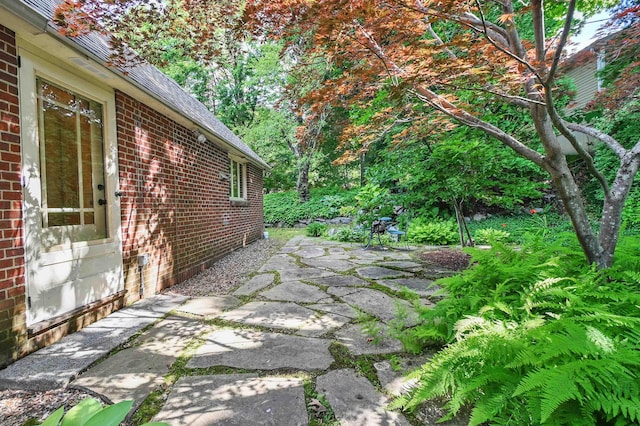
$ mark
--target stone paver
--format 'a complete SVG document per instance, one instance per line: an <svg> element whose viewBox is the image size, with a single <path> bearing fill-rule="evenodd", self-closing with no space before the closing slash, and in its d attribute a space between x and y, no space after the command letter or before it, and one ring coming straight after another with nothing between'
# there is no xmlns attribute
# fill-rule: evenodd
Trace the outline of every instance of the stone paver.
<svg viewBox="0 0 640 426"><path fill-rule="evenodd" d="M330 298L328 294L317 287L303 283L299 281L288 281L259 294L264 298L277 301L283 301L299 303L316 303Z"/></svg>
<svg viewBox="0 0 640 426"><path fill-rule="evenodd" d="M335 332L335 337L336 341L344 345L352 355L372 355L398 353L403 351L402 343L398 340L387 335L387 329L385 325L380 325L380 330L375 340L370 336L364 333L361 324L351 324Z"/></svg>
<svg viewBox="0 0 640 426"><path fill-rule="evenodd" d="M330 287L326 290L328 294L342 298L345 296L358 292L360 289L360 287L338 286L334 287Z"/></svg>
<svg viewBox="0 0 640 426"><path fill-rule="evenodd" d="M271 257L258 271L261 272L277 271L294 268L298 267L294 258L287 254L278 254Z"/></svg>
<svg viewBox="0 0 640 426"><path fill-rule="evenodd" d="M345 317L329 314L322 315L317 312L291 302L251 302L233 310L222 314L219 318L244 324L277 329L293 330L302 335L316 337L340 327L345 324Z"/></svg>
<svg viewBox="0 0 640 426"><path fill-rule="evenodd" d="M206 317L215 316L226 310L236 307L241 303L240 299L233 296L212 296L208 297L198 297L191 299L177 309L180 312Z"/></svg>
<svg viewBox="0 0 640 426"><path fill-rule="evenodd" d="M312 267L319 268L329 269L334 271L343 272L350 270L358 266L352 262L343 259L339 259L328 257L305 259L303 259L302 262Z"/></svg>
<svg viewBox="0 0 640 426"><path fill-rule="evenodd" d="M386 410L385 406L389 402L387 398L379 392L375 388L366 378L357 375L355 371L350 369L333 370L317 378L316 387L318 392L325 395L341 425L348 426L409 426L410 424L402 414Z"/></svg>
<svg viewBox="0 0 640 426"><path fill-rule="evenodd" d="M308 247L304 247L293 253L294 254L302 258L313 258L323 256L325 255L325 251L323 247L314 246L310 246Z"/></svg>
<svg viewBox="0 0 640 426"><path fill-rule="evenodd" d="M279 251L279 253L291 253L299 249L298 248L297 246L283 246Z"/></svg>
<svg viewBox="0 0 640 426"><path fill-rule="evenodd" d="M159 295L150 297L112 314L86 327L80 331L65 337L58 342L21 359L0 371L0 389L29 389L44 390L64 387L82 371L105 356L114 348L124 343L138 332L187 300L184 296Z"/></svg>
<svg viewBox="0 0 640 426"><path fill-rule="evenodd" d="M313 278L319 278L331 276L336 274L332 272L315 268L302 268L298 267L295 268L280 270L280 278L282 282L291 281L301 280L305 280Z"/></svg>
<svg viewBox="0 0 640 426"><path fill-rule="evenodd" d="M339 297L345 302L385 322L388 322L396 318L400 308L409 314L408 325L414 324L416 319L416 315L413 308L409 302L400 299L396 299L388 295L377 290L365 288L356 288L352 289L342 288L330 288L328 292L332 294L338 293ZM345 290L353 290L348 292Z"/></svg>
<svg viewBox="0 0 640 426"><path fill-rule="evenodd" d="M163 320L135 341L140 346L134 346L118 352L80 375L77 379L71 383L75 386L82 386L107 397L114 402L118 402L129 399L133 399L135 408L156 388L164 384L164 376L168 373L169 368L181 353L189 341L207 328L204 323L198 320L173 316Z"/></svg>
<svg viewBox="0 0 640 426"><path fill-rule="evenodd" d="M384 280L377 280L378 283L397 291L405 287L422 296L429 296L435 293L440 287L432 287L433 281L431 280L413 277L403 278Z"/></svg>
<svg viewBox="0 0 640 426"><path fill-rule="evenodd" d="M226 366L244 369L261 370L271 370L281 368L289 368L309 371L327 369L334 360L329 351L330 340L294 336L277 333L269 333L245 329L226 329L215 331L205 337L205 342L196 352L187 364L187 368L202 368L216 366Z"/></svg>
<svg viewBox="0 0 640 426"><path fill-rule="evenodd" d="M363 287L371 285L369 282L357 277L350 275L334 275L334 276L315 278L308 278L307 281L308 281L321 286L334 287Z"/></svg>
<svg viewBox="0 0 640 426"><path fill-rule="evenodd" d="M174 386L162 410L155 416L154 421L163 421L175 426L187 425L192 426L208 426L212 425L229 426L255 426L262 425L277 426L288 425L295 426L308 424L308 414L305 406L303 380L296 378L272 377L259 377L249 374L233 374L230 375L196 376L180 378Z"/></svg>
<svg viewBox="0 0 640 426"><path fill-rule="evenodd" d="M392 260L394 261L389 261L377 262L376 265L380 266L396 268L411 270L421 269L424 267L419 263L415 262L406 260Z"/></svg>
<svg viewBox="0 0 640 426"><path fill-rule="evenodd" d="M376 266L364 266L356 269L357 274L364 278L373 279L378 279L399 277L408 276L413 276L413 273L402 271Z"/></svg>
<svg viewBox="0 0 640 426"><path fill-rule="evenodd" d="M397 359L395 366L388 360L384 360L374 363L374 367L379 381L382 386L390 395L397 396L407 392L413 386L418 382L416 378L409 379L405 377L413 371L416 370L429 361L433 354L416 357L405 357Z"/></svg>
<svg viewBox="0 0 640 426"><path fill-rule="evenodd" d="M343 247L329 247L328 250L329 255L348 255L348 254L345 248Z"/></svg>
<svg viewBox="0 0 640 426"><path fill-rule="evenodd" d="M385 256L386 258L396 260L412 260L411 256L408 252L402 251L398 251L394 250L386 253Z"/></svg>
<svg viewBox="0 0 640 426"><path fill-rule="evenodd" d="M366 250L361 248L359 249L350 250L349 254L355 259L364 260L372 260L383 261L385 256L387 253L386 251L382 251Z"/></svg>
<svg viewBox="0 0 640 426"><path fill-rule="evenodd" d="M339 315L344 316L348 318L353 319L357 318L358 312L352 307L345 303L334 302L330 303L322 303L311 305L307 305L307 308L320 311Z"/></svg>
<svg viewBox="0 0 640 426"><path fill-rule="evenodd" d="M248 281L238 288L233 294L235 296L248 296L273 284L275 278L275 274L261 274L253 277Z"/></svg>

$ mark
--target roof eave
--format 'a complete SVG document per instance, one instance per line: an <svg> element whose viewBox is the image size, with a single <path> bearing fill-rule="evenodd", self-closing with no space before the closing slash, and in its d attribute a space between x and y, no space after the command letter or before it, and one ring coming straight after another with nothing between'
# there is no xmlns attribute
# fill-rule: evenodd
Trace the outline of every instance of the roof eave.
<svg viewBox="0 0 640 426"><path fill-rule="evenodd" d="M131 85L178 115L193 123L194 128L199 127L207 134L208 138L214 143L222 144L226 149L234 152L238 149L222 135L219 134L207 124L186 115L181 111L168 104L158 95L133 79L127 76L127 73L110 66L101 58L89 50L80 45L71 38L64 36L56 29L48 18L20 1L12 0L0 0L0 6L15 15L19 17L40 31L45 32L67 46L71 49L88 58L100 65L108 72L125 81ZM241 151L244 156L255 165L264 170L269 170L272 168L259 157Z"/></svg>

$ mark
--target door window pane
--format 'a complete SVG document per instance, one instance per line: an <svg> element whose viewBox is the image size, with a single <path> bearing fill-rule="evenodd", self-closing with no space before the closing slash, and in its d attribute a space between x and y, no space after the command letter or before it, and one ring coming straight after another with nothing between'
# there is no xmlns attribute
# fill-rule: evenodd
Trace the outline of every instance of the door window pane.
<svg viewBox="0 0 640 426"><path fill-rule="evenodd" d="M46 103L43 111L44 129L45 138L42 143L46 168L46 191L47 207L51 208L74 207L79 207L78 187L79 179L76 163L77 150L76 141L76 129L74 115L69 111L52 104Z"/></svg>
<svg viewBox="0 0 640 426"><path fill-rule="evenodd" d="M40 153L40 162L42 185L42 210L43 243L48 246L71 242L101 239L107 237L104 169L103 152L103 114L102 105L46 81L37 79L38 93Z"/></svg>
<svg viewBox="0 0 640 426"><path fill-rule="evenodd" d="M49 213L49 227L72 225L81 225L80 217L80 213Z"/></svg>

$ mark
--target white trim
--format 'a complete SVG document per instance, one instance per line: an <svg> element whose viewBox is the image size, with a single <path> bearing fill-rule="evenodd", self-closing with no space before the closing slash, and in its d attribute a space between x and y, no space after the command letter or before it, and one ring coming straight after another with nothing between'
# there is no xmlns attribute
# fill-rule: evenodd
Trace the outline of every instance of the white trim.
<svg viewBox="0 0 640 426"><path fill-rule="evenodd" d="M45 53L41 54L31 45L24 45L18 39L18 52L21 58L19 77L23 188L24 197L23 208L27 295L32 299L33 309L27 309L27 325L33 324L64 313L120 291L124 288L122 257L121 215L119 201L115 195L118 184L118 157L115 97L113 89L87 80L67 70L64 63L54 61ZM37 78L45 80L68 90L84 98L98 102L102 105L103 121L103 156L105 179L104 195L108 202L106 212L106 238L90 241L68 242L44 248L41 205L43 188L41 179L38 122Z"/></svg>
<svg viewBox="0 0 640 426"><path fill-rule="evenodd" d="M229 154L229 176L230 194L229 199L232 201L245 201L248 199L247 192L247 161L245 158L241 157L231 154ZM240 174L238 177L238 182L234 182L233 164L237 163L240 169ZM241 193L241 197L236 197L232 196L235 185L239 186Z"/></svg>

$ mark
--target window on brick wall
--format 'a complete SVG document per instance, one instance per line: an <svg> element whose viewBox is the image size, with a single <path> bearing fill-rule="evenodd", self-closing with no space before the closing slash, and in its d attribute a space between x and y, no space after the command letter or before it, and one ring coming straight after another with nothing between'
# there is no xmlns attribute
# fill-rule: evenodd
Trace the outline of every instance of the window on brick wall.
<svg viewBox="0 0 640 426"><path fill-rule="evenodd" d="M246 169L247 171L246 163L240 160L239 158L231 157L230 160L230 199L235 200L247 200L247 188Z"/></svg>

